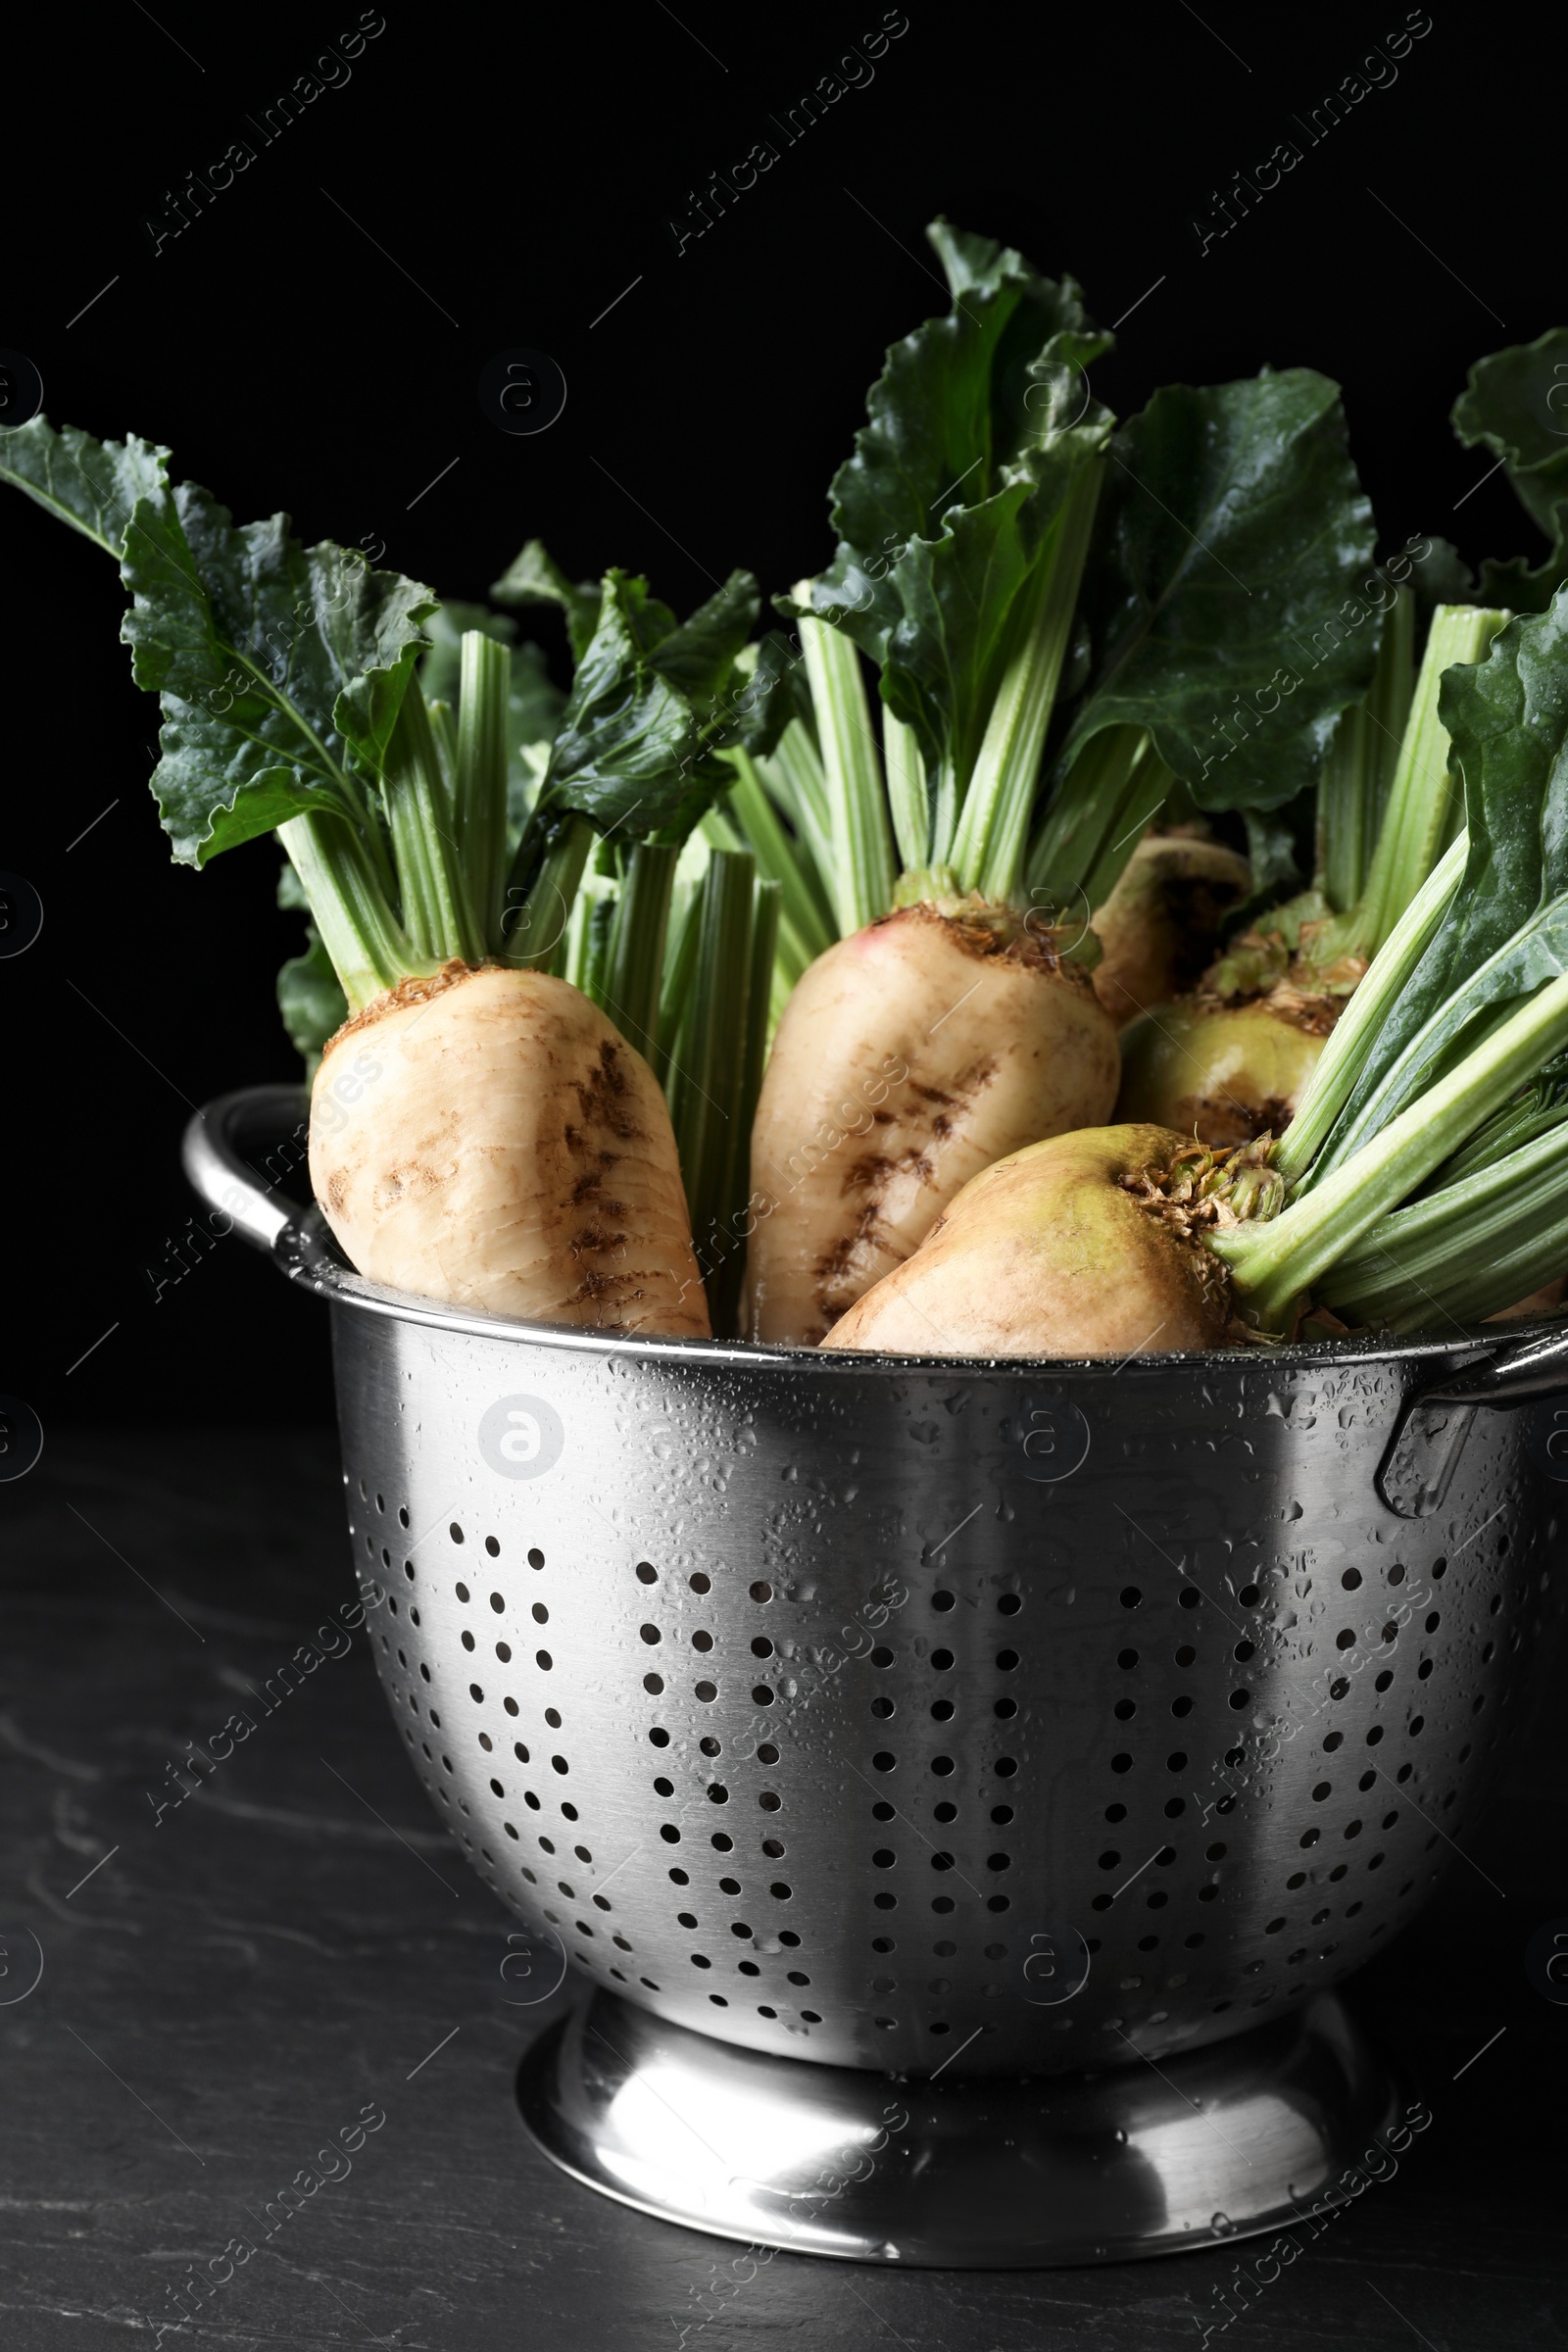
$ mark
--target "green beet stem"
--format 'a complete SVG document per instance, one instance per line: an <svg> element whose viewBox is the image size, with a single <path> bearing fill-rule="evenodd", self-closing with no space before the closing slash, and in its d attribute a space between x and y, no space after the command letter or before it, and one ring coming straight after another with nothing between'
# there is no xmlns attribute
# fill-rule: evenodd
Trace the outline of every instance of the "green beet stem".
<svg viewBox="0 0 1568 2352"><path fill-rule="evenodd" d="M1439 689L1444 671L1454 664L1483 662L1492 640L1510 616L1504 612L1469 607L1440 607L1435 612L1397 758L1366 887L1355 923L1355 945L1363 955L1375 955L1425 883L1441 855L1455 784L1449 773L1449 739L1438 715Z"/></svg>
<svg viewBox="0 0 1568 2352"><path fill-rule="evenodd" d="M1274 1164L1290 1183L1308 1179L1314 1160L1348 1101L1389 1012L1442 922L1465 866L1467 844L1462 836L1446 854L1399 919L1336 1024L1300 1097L1296 1113L1275 1150Z"/></svg>
<svg viewBox="0 0 1568 2352"><path fill-rule="evenodd" d="M1038 788L1041 759L1068 644L1103 471L1104 460L1097 454L1085 460L1071 481L1054 527L1054 544L1031 589L1032 609L997 695L966 790L950 859L965 889L976 889L995 904L1015 905L1021 893L1029 823Z"/></svg>
<svg viewBox="0 0 1568 2352"><path fill-rule="evenodd" d="M1568 1175L1568 1129L1560 1122L1497 1160L1384 1216L1326 1274L1318 1287L1324 1302L1348 1321L1398 1331L1431 1327L1433 1321L1475 1322L1513 1304L1568 1266L1568 1212L1563 1186Z"/></svg>
<svg viewBox="0 0 1568 2352"><path fill-rule="evenodd" d="M755 761L745 750L737 748L722 755L735 771L735 783L728 797L728 808L758 862L759 875L781 884L780 915L811 959L831 946L837 930L805 838L788 833L764 788Z"/></svg>
<svg viewBox="0 0 1568 2352"><path fill-rule="evenodd" d="M724 1228L729 1174L741 1118L747 1057L747 996L750 974L756 866L750 852L713 851L700 895L694 969L668 1079L671 1112L699 1263L714 1269L709 1284L710 1313L724 1253L716 1247Z"/></svg>
<svg viewBox="0 0 1568 2352"><path fill-rule="evenodd" d="M931 811L924 760L917 733L898 718L885 705L882 710L883 752L889 805L899 857L905 872L926 866L930 854Z"/></svg>
<svg viewBox="0 0 1568 2352"><path fill-rule="evenodd" d="M487 945L470 902L455 833L456 817L447 792L424 700L416 682L410 682L388 748L382 789L399 881L404 926L417 954L475 962L483 960Z"/></svg>
<svg viewBox="0 0 1568 2352"><path fill-rule="evenodd" d="M858 650L839 630L804 612L799 624L819 734L833 860L825 877L833 893L841 933L848 936L891 908L894 879L892 842L880 760ZM793 592L798 602L808 603L811 584L802 581Z"/></svg>
<svg viewBox="0 0 1568 2352"><path fill-rule="evenodd" d="M312 916L352 1011L358 1011L407 976L438 970L440 958L418 956L390 907L366 849L349 820L334 813L306 813L287 820L276 829L309 902Z"/></svg>
<svg viewBox="0 0 1568 2352"><path fill-rule="evenodd" d="M1408 589L1398 587L1387 614L1372 684L1362 701L1342 713L1318 788L1317 886L1334 912L1346 913L1360 901L1366 889L1385 808L1409 716L1414 688L1415 600Z"/></svg>
<svg viewBox="0 0 1568 2352"><path fill-rule="evenodd" d="M1549 984L1346 1163L1272 1220L1207 1236L1207 1245L1231 1269L1234 1282L1263 1329L1285 1329L1295 1300L1385 1214L1406 1198L1568 1040L1568 975Z"/></svg>
<svg viewBox="0 0 1568 2352"><path fill-rule="evenodd" d="M678 848L642 842L633 848L612 924L601 1004L629 1042L652 1062L657 1052L661 993L666 936Z"/></svg>
<svg viewBox="0 0 1568 2352"><path fill-rule="evenodd" d="M506 851L507 788L507 732L512 658L509 647L479 631L466 631L460 641L460 712L453 758L456 825L474 909L487 945L498 942Z"/></svg>
<svg viewBox="0 0 1568 2352"><path fill-rule="evenodd" d="M745 1256L746 1213L750 1196L751 1136L766 1054L769 1020L770 978L773 969L780 890L778 882L761 878L757 884L754 898L746 1008L744 1064L734 1103L718 1237L724 1250L708 1279L713 1331L726 1336L737 1329Z"/></svg>
<svg viewBox="0 0 1568 2352"><path fill-rule="evenodd" d="M514 968L550 969L565 939L595 832L587 817L571 815L558 821L547 835L545 851L529 885L514 898L501 918L504 947L499 959Z"/></svg>

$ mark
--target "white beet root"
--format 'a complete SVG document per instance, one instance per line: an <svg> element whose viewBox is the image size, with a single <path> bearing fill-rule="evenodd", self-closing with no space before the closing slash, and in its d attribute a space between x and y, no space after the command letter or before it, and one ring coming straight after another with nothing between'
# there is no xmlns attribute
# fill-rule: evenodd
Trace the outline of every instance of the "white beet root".
<svg viewBox="0 0 1568 2352"><path fill-rule="evenodd" d="M1114 1101L1120 1065L1113 1024L1079 968L1061 964L1025 932L953 917L924 903L896 912L840 941L809 967L785 1007L764 1077L753 1135L746 1334L774 1343L815 1345L861 1295L917 1250L946 1204L981 1168L1025 1145L1105 1119Z"/></svg>
<svg viewBox="0 0 1568 2352"><path fill-rule="evenodd" d="M1149 835L1137 844L1113 891L1090 918L1103 950L1092 983L1119 1029L1145 1010L1167 1004L1195 986L1213 955L1224 915L1245 898L1251 884L1248 860L1219 843L1200 838Z"/></svg>
<svg viewBox="0 0 1568 2352"><path fill-rule="evenodd" d="M432 980L409 980L345 1025L327 1045L313 1090L309 1160L315 1196L347 1256L368 1279L434 1300L506 1315L648 1335L708 1336L709 1325L667 1105L650 1067L586 997L563 980L531 971L450 964Z"/></svg>
<svg viewBox="0 0 1568 2352"><path fill-rule="evenodd" d="M1211 1146L1235 1146L1265 1133L1280 1134L1290 1122L1330 1032L1334 1007L1326 999L1303 999L1292 990L1280 988L1232 1005L1204 1004L1195 999L1157 1006L1122 1032L1123 1073L1115 1109L1118 1119L1161 1124Z"/></svg>
<svg viewBox="0 0 1568 2352"><path fill-rule="evenodd" d="M989 1167L959 1195L917 1253L861 1298L826 1339L827 1348L900 1353L1029 1357L1119 1356L1224 1346L1230 1333L1230 1287L1221 1267L1195 1239L1152 1213L1122 1180L1167 1165L1184 1147L1181 1135L1155 1125L1131 1124L1059 1136Z"/></svg>

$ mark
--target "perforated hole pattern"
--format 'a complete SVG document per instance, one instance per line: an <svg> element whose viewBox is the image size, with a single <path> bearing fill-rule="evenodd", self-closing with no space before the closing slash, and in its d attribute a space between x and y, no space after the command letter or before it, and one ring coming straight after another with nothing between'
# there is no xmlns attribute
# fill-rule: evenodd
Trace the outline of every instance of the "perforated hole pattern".
<svg viewBox="0 0 1568 2352"><path fill-rule="evenodd" d="M760 1465L766 1419L728 1416L734 1457L705 1456L709 1532L637 1508L637 1464L623 1534L592 1470L540 1487L470 1476L473 1502L449 1508L413 1455L346 1454L345 1486L357 1564L388 1596L367 1619L394 1716L418 1776L470 1863L523 1920L559 1938L577 1970L676 2021L758 2048L913 2072L1057 2071L1165 2051L1234 2032L1356 1967L1426 1898L1450 1857L1544 1622L1550 1525L1508 1503L1482 1529L1518 1459L1494 1447L1440 1521L1404 1523L1363 1498L1353 1519L1325 1492L1316 1535L1238 1481L1228 1534L1194 1538L1136 1478L1021 1498L1032 1527L994 1474L1022 1420L1004 1397L997 1461L974 1449L971 1488L990 1494L967 1537L933 1545L918 1524L868 1535L799 1496L800 1439L785 1464ZM1160 1446L1155 1415L1131 1454L1171 1453L1193 1425L1189 1405ZM1089 1976L1071 1998L1040 1998L1070 1980L1075 1952ZM656 1445L639 1476L671 1475ZM760 1474L760 1512L734 1507ZM1222 1494L1208 1491L1202 1517L1224 1521ZM836 1431L837 1464L860 1451Z"/></svg>

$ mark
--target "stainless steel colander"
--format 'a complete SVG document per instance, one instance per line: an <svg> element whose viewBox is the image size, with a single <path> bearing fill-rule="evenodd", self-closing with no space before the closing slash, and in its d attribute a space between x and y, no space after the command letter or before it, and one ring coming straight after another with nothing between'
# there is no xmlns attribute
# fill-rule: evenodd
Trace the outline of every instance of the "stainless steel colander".
<svg viewBox="0 0 1568 2352"><path fill-rule="evenodd" d="M303 1097L268 1088L223 1099L192 1125L185 1157L197 1189L331 1307L349 1527L358 1567L389 1595L369 1621L394 1722L441 1818L499 1897L598 1992L588 2018L533 2064L530 2118L559 2158L617 2195L735 2234L893 2259L910 2254L886 2205L909 2147L859 2094L899 2077L956 2166L968 2115L992 2151L1008 2132L1087 2132L1083 2077L1095 2077L1108 2182L1170 2107L1152 2074L1211 2121L1253 2132L1267 2180L1175 2154L1116 2211L923 2230L925 2259L1036 2260L1134 2251L1269 2225L1393 2110L1389 2085L1327 1992L1416 1912L1446 1868L1486 1870L1467 1833L1558 1598L1549 1574L1568 1474L1551 1395L1568 1384L1561 1330L1101 1363L906 1361L593 1336L439 1308L367 1285L243 1154L300 1124ZM789 2108L788 2082L881 2184L784 2193L816 2142L776 2180L724 2141L747 2102Z"/></svg>

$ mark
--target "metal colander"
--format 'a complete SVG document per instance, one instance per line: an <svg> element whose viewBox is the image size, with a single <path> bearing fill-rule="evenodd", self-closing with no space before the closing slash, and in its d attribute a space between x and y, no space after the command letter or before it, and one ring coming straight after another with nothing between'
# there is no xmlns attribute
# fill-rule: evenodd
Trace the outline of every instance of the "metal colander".
<svg viewBox="0 0 1568 2352"><path fill-rule="evenodd" d="M369 1287L239 1156L244 1137L299 1118L298 1097L260 1089L216 1105L192 1131L187 1162L201 1191L331 1304L349 1528L358 1567L389 1595L369 1621L394 1721L435 1807L481 1877L592 1984L672 2024L758 2052L917 2077L1054 2076L1194 2049L1268 2022L1355 1970L1415 1913L1458 1857L1557 1597L1548 1566L1563 1508L1553 1408L1485 1409L1568 1383L1562 1337L1334 1347L1069 1365L892 1360L596 1336L442 1309Z"/></svg>

